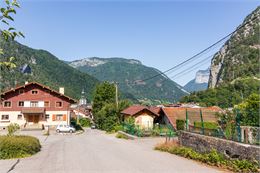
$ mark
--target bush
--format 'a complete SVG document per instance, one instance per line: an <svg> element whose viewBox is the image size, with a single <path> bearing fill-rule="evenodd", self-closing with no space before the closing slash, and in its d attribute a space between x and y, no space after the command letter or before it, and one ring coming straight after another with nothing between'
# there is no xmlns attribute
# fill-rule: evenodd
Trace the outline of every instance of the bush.
<svg viewBox="0 0 260 173"><path fill-rule="evenodd" d="M178 155L195 160L201 161L201 162L220 167L229 169L236 172L247 172L245 173L252 172L258 172L259 167L258 163L253 163L247 160L229 159L224 157L224 155L220 153L213 149L211 152L207 153L199 153L190 148L181 146L179 146L179 144L175 142L170 142L172 143L166 143L160 144L155 147L155 150L161 150L159 151L169 152L169 153Z"/></svg>
<svg viewBox="0 0 260 173"><path fill-rule="evenodd" d="M177 130L184 130L185 124L185 120L177 119L176 122L176 126Z"/></svg>
<svg viewBox="0 0 260 173"><path fill-rule="evenodd" d="M40 151L41 146L39 141L37 138L29 136L0 136L0 159L4 159L19 158L27 157L32 155Z"/></svg>
<svg viewBox="0 0 260 173"><path fill-rule="evenodd" d="M20 129L20 126L19 125L15 123L11 123L11 124L7 126L8 130L8 136L13 136L16 131Z"/></svg>
<svg viewBox="0 0 260 173"><path fill-rule="evenodd" d="M215 122L204 122L203 125L204 123L204 128L207 129L212 129L213 130L218 129L218 124ZM201 128L202 128L202 123L200 122L194 122L194 127Z"/></svg>
<svg viewBox="0 0 260 173"><path fill-rule="evenodd" d="M91 123L90 119L86 118L80 118L79 120L79 124L83 127L90 127Z"/></svg>
<svg viewBox="0 0 260 173"><path fill-rule="evenodd" d="M71 118L71 125L77 130L75 131L83 130L83 129L80 124L77 124L77 122L75 118Z"/></svg>

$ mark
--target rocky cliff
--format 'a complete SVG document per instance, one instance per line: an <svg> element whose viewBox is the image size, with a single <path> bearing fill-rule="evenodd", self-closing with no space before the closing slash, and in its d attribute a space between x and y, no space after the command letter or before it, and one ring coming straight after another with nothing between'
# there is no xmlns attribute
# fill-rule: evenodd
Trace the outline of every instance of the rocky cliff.
<svg viewBox="0 0 260 173"><path fill-rule="evenodd" d="M184 89L190 92L197 91L206 90L208 86L209 74L209 69L205 70L200 70L196 72L196 74L195 79L194 79L187 83L184 87Z"/></svg>
<svg viewBox="0 0 260 173"><path fill-rule="evenodd" d="M260 7L257 7L251 14L246 17L242 24L244 27L235 32L219 51L214 56L211 63L210 70L209 84L209 88L214 88L224 83L228 83L233 81L234 79L248 77L259 77L259 52L260 46L259 35L260 23L259 25L260 17Z"/></svg>

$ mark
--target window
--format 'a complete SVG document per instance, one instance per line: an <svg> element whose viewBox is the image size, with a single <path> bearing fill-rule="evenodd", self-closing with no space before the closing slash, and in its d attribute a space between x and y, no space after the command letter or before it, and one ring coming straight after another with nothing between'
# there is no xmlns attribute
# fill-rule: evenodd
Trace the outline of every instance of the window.
<svg viewBox="0 0 260 173"><path fill-rule="evenodd" d="M45 119L49 119L50 115L49 117L49 114L45 114Z"/></svg>
<svg viewBox="0 0 260 173"><path fill-rule="evenodd" d="M19 94L23 94L24 92L23 88L22 90L21 88L19 91Z"/></svg>
<svg viewBox="0 0 260 173"><path fill-rule="evenodd" d="M44 107L50 107L50 102L48 101L44 101Z"/></svg>
<svg viewBox="0 0 260 173"><path fill-rule="evenodd" d="M20 114L18 114L17 119L20 120L22 119L22 115Z"/></svg>
<svg viewBox="0 0 260 173"><path fill-rule="evenodd" d="M56 103L56 107L62 107L62 102L61 101L57 101Z"/></svg>
<svg viewBox="0 0 260 173"><path fill-rule="evenodd" d="M38 94L38 91L36 90L32 90L32 94L35 94L33 95Z"/></svg>
<svg viewBox="0 0 260 173"><path fill-rule="evenodd" d="M30 104L31 107L38 107L38 101L31 101Z"/></svg>
<svg viewBox="0 0 260 173"><path fill-rule="evenodd" d="M18 104L19 107L23 107L24 105L24 101L19 101Z"/></svg>
<svg viewBox="0 0 260 173"><path fill-rule="evenodd" d="M61 114L57 114L56 116L56 120L59 121L63 121L63 115Z"/></svg>
<svg viewBox="0 0 260 173"><path fill-rule="evenodd" d="M11 107L11 101L5 101L4 103L4 107Z"/></svg>
<svg viewBox="0 0 260 173"><path fill-rule="evenodd" d="M1 118L1 120L9 120L9 115L2 115Z"/></svg>

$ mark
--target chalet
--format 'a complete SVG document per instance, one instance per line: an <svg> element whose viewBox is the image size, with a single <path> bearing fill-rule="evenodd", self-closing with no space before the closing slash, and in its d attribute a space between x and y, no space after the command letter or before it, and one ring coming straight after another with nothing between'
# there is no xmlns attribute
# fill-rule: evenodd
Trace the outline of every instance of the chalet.
<svg viewBox="0 0 260 173"><path fill-rule="evenodd" d="M141 127L146 129L153 128L153 123L154 125L155 121L159 116L159 114L160 108L154 107L150 107L139 105L135 105L131 106L122 111L121 113L125 119L129 117L133 117L135 120L135 124L140 126Z"/></svg>
<svg viewBox="0 0 260 173"><path fill-rule="evenodd" d="M26 83L26 84L7 91L1 94L0 111L0 128L4 128L11 123L15 123L19 124L23 128L32 126L37 127L51 126L55 126L59 124L69 124L70 118L70 105L76 103L76 101L68 96L64 95L64 88L60 88L59 92L53 90L48 87L41 84L34 82Z"/></svg>

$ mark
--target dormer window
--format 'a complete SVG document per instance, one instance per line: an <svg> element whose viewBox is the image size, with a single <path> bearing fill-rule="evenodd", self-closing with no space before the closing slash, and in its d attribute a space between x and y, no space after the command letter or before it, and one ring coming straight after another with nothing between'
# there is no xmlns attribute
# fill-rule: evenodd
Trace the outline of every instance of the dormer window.
<svg viewBox="0 0 260 173"><path fill-rule="evenodd" d="M38 91L36 90L32 90L31 94L32 93L34 95L38 94Z"/></svg>

